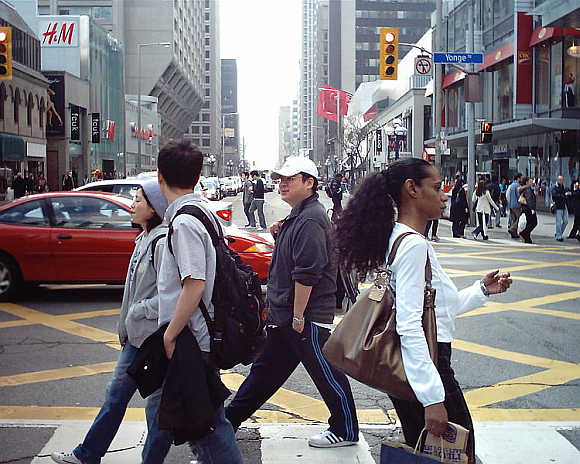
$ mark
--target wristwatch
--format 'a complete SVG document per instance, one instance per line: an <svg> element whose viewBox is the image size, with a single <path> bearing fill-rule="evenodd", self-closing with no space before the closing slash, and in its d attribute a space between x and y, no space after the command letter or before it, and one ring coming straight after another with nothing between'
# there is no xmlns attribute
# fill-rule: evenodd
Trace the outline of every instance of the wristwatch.
<svg viewBox="0 0 580 464"><path fill-rule="evenodd" d="M490 294L487 288L482 279L481 281L480 279L480 286L481 290L484 295L484 296L489 297Z"/></svg>

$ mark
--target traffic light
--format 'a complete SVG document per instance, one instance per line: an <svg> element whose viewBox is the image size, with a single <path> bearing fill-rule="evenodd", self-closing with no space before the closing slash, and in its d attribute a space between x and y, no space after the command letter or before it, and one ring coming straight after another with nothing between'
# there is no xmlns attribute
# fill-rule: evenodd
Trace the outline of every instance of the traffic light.
<svg viewBox="0 0 580 464"><path fill-rule="evenodd" d="M487 121L481 121L481 143L484 144L488 143L492 143L492 123L491 123Z"/></svg>
<svg viewBox="0 0 580 464"><path fill-rule="evenodd" d="M380 53L379 74L380 80L397 80L399 38L399 28L380 28Z"/></svg>
<svg viewBox="0 0 580 464"><path fill-rule="evenodd" d="M12 27L0 27L0 80L12 80Z"/></svg>

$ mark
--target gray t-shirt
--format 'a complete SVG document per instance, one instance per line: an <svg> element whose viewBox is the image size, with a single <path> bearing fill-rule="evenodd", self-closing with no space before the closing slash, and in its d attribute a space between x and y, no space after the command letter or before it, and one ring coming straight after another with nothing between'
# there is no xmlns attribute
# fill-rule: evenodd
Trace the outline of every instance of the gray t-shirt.
<svg viewBox="0 0 580 464"><path fill-rule="evenodd" d="M187 277L205 281L205 288L202 298L209 313L213 318L213 306L211 301L216 271L216 253L209 234L201 222L189 214L182 214L173 219L173 230L172 239L173 254L169 251L169 247L165 247L157 284L159 297L159 322L160 326L170 321L175 313L178 299L182 289L182 281ZM210 339L206 323L201 310L197 308L190 320L188 325L195 337L202 351L210 352ZM216 228L220 227L211 213L207 211L201 198L196 194L191 193L178 198L167 207L165 219L169 224L177 211L186 205L194 205L200 207L212 220Z"/></svg>

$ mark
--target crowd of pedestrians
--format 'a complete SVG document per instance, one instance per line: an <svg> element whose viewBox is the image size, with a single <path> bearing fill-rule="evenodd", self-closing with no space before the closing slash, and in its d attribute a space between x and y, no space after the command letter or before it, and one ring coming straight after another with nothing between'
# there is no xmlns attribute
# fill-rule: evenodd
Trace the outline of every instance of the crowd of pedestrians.
<svg viewBox="0 0 580 464"><path fill-rule="evenodd" d="M348 377L325 359L322 349L330 335L336 309L338 267L366 276L384 264L397 238L405 234L390 269L405 375L418 401L390 397L401 422L406 443L414 448L423 428L440 437L450 420L470 430L467 452L469 464L475 463L475 440L472 419L462 391L451 367L453 333L456 316L483 305L490 296L508 291L512 282L509 274L493 270L460 292L441 266L428 237L437 242L439 219L447 201L439 172L425 160L413 158L396 161L385 170L366 177L342 209L342 177L336 174L327 191L333 202L332 223L318 195L319 173L309 158L290 158L271 176L279 181L280 198L292 208L288 215L269 226L275 242L267 287L267 330L265 346L232 400L226 405L227 392L213 358L210 329L202 312L215 316L212 296L218 285L218 256L210 232L197 217L182 212L189 207L198 207L217 232L222 228L194 190L202 172L203 156L199 149L187 141L169 142L158 154L158 179L147 181L138 191L131 209L132 222L142 229L129 262L119 322L119 337L122 348L100 411L84 439L74 450L51 454L58 464L99 464L117 432L137 384L127 372L147 338L160 336L159 355L170 365L162 385L147 398L146 413L148 434L142 454L144 464L163 463L172 443L188 442L198 464L238 464L244 461L235 437L238 428L278 391L301 363L330 412L327 429L307 439L309 446L323 448L353 446L360 440L357 413ZM488 228L500 227L502 214L509 214L509 233L529 243L537 221L536 200L532 180L518 173L512 183L480 180L470 200L478 221L472 235L488 240ZM561 177L551 192L556 223L556 240L563 239L568 218L568 204L576 210L575 221L570 237L580 238L580 183L575 183L572 190L565 188ZM261 228L265 230L263 182L257 171L243 173L243 204L249 227L256 227L255 211ZM431 360L421 322L427 261L431 264L437 327L437 363ZM452 236L463 239L470 212L466 184L458 174L451 195ZM183 425L183 413L193 422L210 407L213 421L203 434L178 436L173 419ZM179 393L201 395L203 399L193 402L193 409L179 410L172 395L180 376L186 378L190 389ZM520 217L525 216L527 226L518 232ZM199 381L208 378L200 394Z"/></svg>

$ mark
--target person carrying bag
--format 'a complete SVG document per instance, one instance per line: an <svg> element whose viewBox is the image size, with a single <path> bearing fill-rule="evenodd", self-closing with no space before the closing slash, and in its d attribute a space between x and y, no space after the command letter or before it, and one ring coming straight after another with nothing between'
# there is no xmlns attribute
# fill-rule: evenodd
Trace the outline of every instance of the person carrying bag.
<svg viewBox="0 0 580 464"><path fill-rule="evenodd" d="M355 269L361 278L389 262L391 252L396 249L394 258L389 266L391 280L384 282L392 293L396 310L395 329L400 341L400 350L404 374L415 398L406 398L396 392L387 390L400 420L407 445L415 447L423 428L440 438L445 432L450 421L465 427L470 433L466 449L469 464L475 463L475 446L472 420L464 398L451 366L451 347L455 316L483 305L489 295L505 292L511 285L510 273L491 272L462 291L458 290L442 268L431 245L422 235L428 220L439 219L448 197L441 189L442 180L439 172L423 159L409 158L392 163L387 170L368 176L359 187L338 220L335 241L340 264L349 270ZM437 355L432 359L426 334L428 327L423 321L429 284L433 289L436 326ZM373 361L382 363L378 370L373 366L366 366L369 370L374 369L377 375L394 376L396 368L384 360L396 357L388 351ZM384 329L379 324L372 337L381 337L388 326L385 322ZM364 325L357 329L361 333L367 333L368 327ZM432 269L429 280L427 261ZM359 298L368 298L368 294L362 294ZM408 233L403 240L398 238Z"/></svg>

